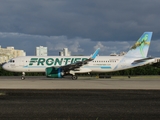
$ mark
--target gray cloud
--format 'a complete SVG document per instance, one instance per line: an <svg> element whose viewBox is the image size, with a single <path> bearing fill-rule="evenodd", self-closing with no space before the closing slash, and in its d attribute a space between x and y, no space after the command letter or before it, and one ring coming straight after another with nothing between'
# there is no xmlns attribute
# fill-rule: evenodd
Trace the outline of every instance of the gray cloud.
<svg viewBox="0 0 160 120"><path fill-rule="evenodd" d="M138 0L134 1L128 0L115 1L109 0L101 0L99 1L95 0L89 1L91 0L83 0L79 1L71 0L68 1L64 0L57 1L57 0L26 0L28 1L16 0L12 1L8 0L2 0L0 6L0 16L1 14L0 23L0 32L14 32L39 35L56 36L64 35L72 38L77 37L90 38L97 41L118 40L132 40L132 38L137 38L136 34L141 34L145 31L153 31L158 34L160 33L159 30L160 25L158 24L160 19L159 12L160 0L149 1L151 0ZM155 38L160 36L159 35L155 35Z"/></svg>
<svg viewBox="0 0 160 120"><path fill-rule="evenodd" d="M101 47L101 43L104 50L109 50L107 53L111 52L108 43L121 44L117 41L120 41L128 43L123 45L127 45L131 43L136 41L144 31L153 31L153 41L160 39L160 25L159 23L160 17L159 13L160 9L160 0L154 0L153 1L147 0L135 0L137 1L127 0L116 1L110 0L67 0L69 1L63 0L13 0L15 1L7 0L1 0L0 9L0 32L5 33L12 34L10 33L18 34L15 36L24 36L22 37L18 37L18 41L16 37L8 38L0 38L2 39L0 44L5 46L14 45L18 48L25 49L30 55L32 49L36 46L42 45L46 45L50 46L50 53L55 54L60 48L64 46L71 47L72 52L78 52L83 53L83 51L88 51L88 54L93 52L95 46L99 44ZM52 43L50 39L56 39L56 35L59 41L55 41ZM73 46L77 46L77 49L73 47ZM119 47L111 47L117 49ZM69 42L74 43L69 45ZM34 36L28 37L30 35L34 35ZM111 51L117 51L116 49ZM60 44L60 39L62 39ZM88 45L86 48L86 43ZM53 44L53 46L50 45Z"/></svg>

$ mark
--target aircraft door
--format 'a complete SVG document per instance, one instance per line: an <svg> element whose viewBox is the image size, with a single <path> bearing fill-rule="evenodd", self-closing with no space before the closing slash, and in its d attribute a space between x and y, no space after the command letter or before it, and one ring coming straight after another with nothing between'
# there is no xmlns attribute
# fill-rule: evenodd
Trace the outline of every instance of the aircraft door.
<svg viewBox="0 0 160 120"><path fill-rule="evenodd" d="M20 66L24 66L24 60L20 59L19 58L19 62L18 60Z"/></svg>
<svg viewBox="0 0 160 120"><path fill-rule="evenodd" d="M29 71L28 64L27 66L27 61L23 59L19 59L19 67L20 67L25 71Z"/></svg>

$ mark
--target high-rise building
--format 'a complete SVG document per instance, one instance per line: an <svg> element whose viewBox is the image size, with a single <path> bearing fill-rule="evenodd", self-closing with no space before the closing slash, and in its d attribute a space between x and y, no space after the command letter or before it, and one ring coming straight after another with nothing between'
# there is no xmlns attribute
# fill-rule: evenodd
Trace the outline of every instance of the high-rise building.
<svg viewBox="0 0 160 120"><path fill-rule="evenodd" d="M59 52L59 56L71 56L71 52L67 50L69 49L67 48L63 48L63 50Z"/></svg>
<svg viewBox="0 0 160 120"><path fill-rule="evenodd" d="M14 58L20 56L26 56L26 53L22 50L13 49L15 48L13 47L1 48L1 45L0 47L0 64L8 61L9 59Z"/></svg>
<svg viewBox="0 0 160 120"><path fill-rule="evenodd" d="M47 56L47 47L39 46L40 47L36 47L36 56Z"/></svg>

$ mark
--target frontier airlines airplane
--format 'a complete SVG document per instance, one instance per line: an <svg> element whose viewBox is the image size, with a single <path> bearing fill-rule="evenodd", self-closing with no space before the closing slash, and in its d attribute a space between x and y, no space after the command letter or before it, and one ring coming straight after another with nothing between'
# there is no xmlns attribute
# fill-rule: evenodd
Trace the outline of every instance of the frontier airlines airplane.
<svg viewBox="0 0 160 120"><path fill-rule="evenodd" d="M155 61L155 59L150 57L147 57L148 50L149 48L152 35L152 32L144 32L143 34L124 56L97 56L99 52L99 48L94 52L92 56L27 56L14 58L10 60L10 61L3 65L3 69L7 70L8 71L18 72L22 72L22 75L21 80L25 79L25 72L45 72L47 77L54 78L61 78L67 75L72 75L72 79L75 80L77 79L77 74L80 73L86 73L99 72L97 73L106 72L110 72L122 70L131 68L141 66L148 64L149 64Z"/></svg>

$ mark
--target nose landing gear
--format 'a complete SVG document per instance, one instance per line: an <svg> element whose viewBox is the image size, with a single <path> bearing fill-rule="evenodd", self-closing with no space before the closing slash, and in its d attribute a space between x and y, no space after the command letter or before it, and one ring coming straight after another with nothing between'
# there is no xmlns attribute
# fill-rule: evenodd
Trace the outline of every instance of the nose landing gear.
<svg viewBox="0 0 160 120"><path fill-rule="evenodd" d="M25 78L25 72L22 72L21 80L24 80Z"/></svg>

